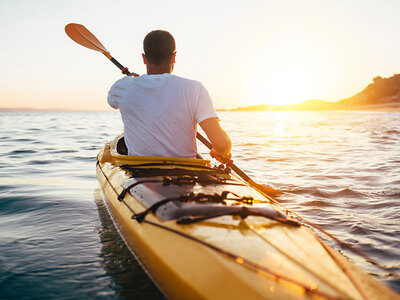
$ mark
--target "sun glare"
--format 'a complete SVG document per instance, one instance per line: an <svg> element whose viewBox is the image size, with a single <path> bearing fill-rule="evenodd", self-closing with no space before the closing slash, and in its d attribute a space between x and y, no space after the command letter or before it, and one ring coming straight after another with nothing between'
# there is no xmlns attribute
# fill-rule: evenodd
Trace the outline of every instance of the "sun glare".
<svg viewBox="0 0 400 300"><path fill-rule="evenodd" d="M300 35L291 36L289 35L283 35L269 39L263 44L256 48L251 56L246 77L246 85L247 105L268 104L278 105L281 104L292 104L301 102L309 99L315 97L322 72L321 61L321 49L316 46L316 42L309 37Z"/></svg>

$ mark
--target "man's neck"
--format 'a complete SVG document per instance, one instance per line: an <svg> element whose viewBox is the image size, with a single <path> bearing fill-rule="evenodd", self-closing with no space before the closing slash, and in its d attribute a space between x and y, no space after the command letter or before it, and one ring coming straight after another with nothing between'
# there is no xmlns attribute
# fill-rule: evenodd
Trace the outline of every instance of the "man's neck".
<svg viewBox="0 0 400 300"><path fill-rule="evenodd" d="M147 74L150 75L164 74L165 73L171 74L173 69L171 65L169 64L163 64L158 66L154 65L147 64L146 66L147 68Z"/></svg>

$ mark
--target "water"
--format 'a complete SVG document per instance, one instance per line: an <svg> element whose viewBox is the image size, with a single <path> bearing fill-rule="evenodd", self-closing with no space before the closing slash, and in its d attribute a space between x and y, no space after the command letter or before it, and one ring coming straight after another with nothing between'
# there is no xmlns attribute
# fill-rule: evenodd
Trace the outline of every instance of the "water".
<svg viewBox="0 0 400 300"><path fill-rule="evenodd" d="M36 113L0 113L0 294L2 299L119 299L124 298L147 299L163 299L162 295L133 258L117 234L102 202L98 199L95 169L96 156L101 146L123 130L118 113ZM400 113L356 112L219 112L222 124L232 137L234 162L257 181L291 193L281 197L281 201L304 217L319 224L341 239L354 245L395 272L400 273L400 117ZM332 242L327 242L336 249L340 250L362 268L400 292L400 281L360 259ZM206 154L205 146L200 146L199 151Z"/></svg>

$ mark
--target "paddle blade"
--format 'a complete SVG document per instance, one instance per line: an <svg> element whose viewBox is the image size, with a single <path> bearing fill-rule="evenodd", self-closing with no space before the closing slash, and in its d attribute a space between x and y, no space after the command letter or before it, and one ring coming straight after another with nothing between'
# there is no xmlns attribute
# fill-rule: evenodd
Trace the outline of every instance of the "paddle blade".
<svg viewBox="0 0 400 300"><path fill-rule="evenodd" d="M68 36L74 41L79 44L87 48L97 51L105 53L110 53L93 34L84 26L80 24L72 23L65 25L65 31Z"/></svg>
<svg viewBox="0 0 400 300"><path fill-rule="evenodd" d="M272 188L264 185L258 184L258 189L259 189L268 195L273 197L276 196L277 196L283 193L283 192Z"/></svg>
<svg viewBox="0 0 400 300"><path fill-rule="evenodd" d="M250 178L247 182L252 185L260 191L265 194L269 196L274 197L279 195L283 193L283 192L280 191L264 185L259 184L255 182L251 179Z"/></svg>

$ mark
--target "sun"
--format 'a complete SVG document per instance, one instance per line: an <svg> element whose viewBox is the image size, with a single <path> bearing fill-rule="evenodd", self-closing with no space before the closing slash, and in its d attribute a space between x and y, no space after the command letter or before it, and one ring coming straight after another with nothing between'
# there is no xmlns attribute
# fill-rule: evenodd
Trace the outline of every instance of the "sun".
<svg viewBox="0 0 400 300"><path fill-rule="evenodd" d="M270 39L254 50L250 58L246 79L246 99L247 105L268 104L276 105L285 104L295 104L315 97L318 92L321 81L321 75L323 71L321 64L321 50L315 48L315 43L311 43L310 40L298 35L294 36L289 36L285 35Z"/></svg>

